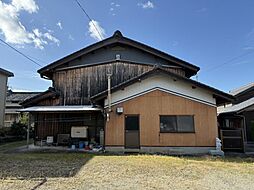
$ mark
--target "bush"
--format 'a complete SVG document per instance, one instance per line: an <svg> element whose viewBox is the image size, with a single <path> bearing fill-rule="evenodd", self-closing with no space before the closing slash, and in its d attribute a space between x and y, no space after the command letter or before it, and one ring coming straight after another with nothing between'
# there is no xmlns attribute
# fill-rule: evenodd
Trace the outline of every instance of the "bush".
<svg viewBox="0 0 254 190"><path fill-rule="evenodd" d="M29 117L28 113L22 113L21 115L20 113L19 122L20 123L24 125L28 126L29 122Z"/></svg>
<svg viewBox="0 0 254 190"><path fill-rule="evenodd" d="M26 139L27 133L27 128L26 119L25 117L22 118L25 118L22 122L22 120L18 122L13 122L13 124L9 127L0 128L0 143L6 141L6 142L18 140ZM33 138L34 136L34 132L32 128L30 128L29 135L30 138Z"/></svg>
<svg viewBox="0 0 254 190"><path fill-rule="evenodd" d="M25 137L27 132L27 127L26 125L19 122L14 122L11 126L11 128L8 135L13 136L21 137Z"/></svg>
<svg viewBox="0 0 254 190"><path fill-rule="evenodd" d="M10 127L3 127L5 128L0 128L0 137L4 137L9 133L10 129Z"/></svg>

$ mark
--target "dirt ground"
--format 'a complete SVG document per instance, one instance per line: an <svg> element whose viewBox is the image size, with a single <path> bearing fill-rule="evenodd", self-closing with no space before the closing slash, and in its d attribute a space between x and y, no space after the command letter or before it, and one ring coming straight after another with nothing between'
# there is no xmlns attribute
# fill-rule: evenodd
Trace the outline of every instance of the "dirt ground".
<svg viewBox="0 0 254 190"><path fill-rule="evenodd" d="M200 189L204 190L213 189L254 189L254 158L244 158L236 157L216 158L208 156L198 157L178 157L151 155L95 155L82 153L52 152L36 152L18 153L14 151L16 147L23 143L17 143L0 146L0 189L39 189L51 190L58 189L177 189Z"/></svg>

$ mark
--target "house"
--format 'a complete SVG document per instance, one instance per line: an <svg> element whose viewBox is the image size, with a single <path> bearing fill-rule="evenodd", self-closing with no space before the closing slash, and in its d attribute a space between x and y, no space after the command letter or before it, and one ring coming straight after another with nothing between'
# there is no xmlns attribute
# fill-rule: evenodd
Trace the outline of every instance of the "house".
<svg viewBox="0 0 254 190"><path fill-rule="evenodd" d="M75 128L85 126L87 131L85 140L91 143L102 143L107 151L129 151L175 153L206 153L216 146L215 140L218 135L217 126L217 115L216 106L229 103L233 100L233 96L191 79L199 71L199 67L165 53L146 45L123 36L120 31L116 31L111 37L89 46L37 70L43 79L52 80L53 87L42 93L21 103L25 108L20 111L30 113L30 121L35 130L35 140L39 142L51 135L56 142L60 138L59 134L69 135L73 137L72 133Z"/></svg>
<svg viewBox="0 0 254 190"><path fill-rule="evenodd" d="M18 122L20 117L18 110L22 108L23 107L19 104L22 102L33 97L34 96L39 94L42 92L15 92L11 90L8 90L7 92L5 108L5 118L4 125L5 127L9 127L11 126L13 122Z"/></svg>
<svg viewBox="0 0 254 190"><path fill-rule="evenodd" d="M8 77L12 77L14 76L13 73L12 73L1 68L0 69L0 128L4 127L5 108L5 104L7 88Z"/></svg>
<svg viewBox="0 0 254 190"><path fill-rule="evenodd" d="M234 138L227 142L225 139L225 143L226 148L230 149L235 150L239 149L244 151L253 150L254 136L254 83L250 83L250 84L243 86L229 92L231 95L235 96L235 100L230 104L226 104L218 108L218 120L220 125L220 129L221 129L227 133L230 132L237 136L237 132L239 138Z"/></svg>

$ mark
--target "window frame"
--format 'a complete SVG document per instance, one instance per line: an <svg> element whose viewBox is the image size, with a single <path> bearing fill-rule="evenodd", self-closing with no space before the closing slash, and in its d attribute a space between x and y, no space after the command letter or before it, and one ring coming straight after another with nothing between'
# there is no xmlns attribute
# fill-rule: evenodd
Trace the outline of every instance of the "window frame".
<svg viewBox="0 0 254 190"><path fill-rule="evenodd" d="M160 129L159 133L195 133L195 115L159 115L159 131ZM170 117L174 116L176 120L176 125L177 131L161 131L160 122L161 124L161 117L164 116L170 116ZM178 131L178 121L179 120L176 118L180 116L191 116L193 119L193 131Z"/></svg>

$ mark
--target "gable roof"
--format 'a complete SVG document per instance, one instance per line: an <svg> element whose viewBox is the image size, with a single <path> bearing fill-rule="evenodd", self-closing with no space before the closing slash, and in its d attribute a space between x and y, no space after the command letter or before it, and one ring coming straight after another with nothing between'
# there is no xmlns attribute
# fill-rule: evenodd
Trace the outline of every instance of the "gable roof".
<svg viewBox="0 0 254 190"><path fill-rule="evenodd" d="M238 96L252 89L254 89L254 82L250 83L246 85L240 87L231 91L229 91L229 93L235 96Z"/></svg>
<svg viewBox="0 0 254 190"><path fill-rule="evenodd" d="M51 87L49 87L49 89L44 92L38 94L30 98L25 99L22 103L21 101L21 105L25 107L27 106L31 106L29 105L34 104L40 101L44 100L48 98L52 98L60 96L59 95L59 93L55 91L55 89Z"/></svg>
<svg viewBox="0 0 254 190"><path fill-rule="evenodd" d="M176 79L180 80L185 81L191 84L195 87L198 87L211 91L216 99L216 104L219 105L226 103L232 102L234 100L234 96L231 95L214 88L204 84L185 77L183 77L174 73L165 70L159 67L155 67L154 69L144 73L127 81L124 82L112 87L111 90L112 93L122 89L141 80L143 80L154 75L163 73L164 74L174 77ZM92 100L97 101L98 101L107 97L107 90L104 91L95 95L91 97Z"/></svg>
<svg viewBox="0 0 254 190"><path fill-rule="evenodd" d="M40 75L49 77L48 73L52 72L53 69L68 62L78 58L84 55L101 48L107 46L114 44L122 44L131 46L142 50L146 52L157 56L161 58L174 63L186 69L186 73L188 77L195 75L199 70L200 68L194 65L175 57L168 54L159 50L144 44L125 37L122 35L120 31L116 31L112 36L108 38L93 44L82 49L69 55L54 62L38 70L38 73L42 74Z"/></svg>
<svg viewBox="0 0 254 190"><path fill-rule="evenodd" d="M0 73L9 77L13 77L15 75L13 73L1 68L0 69Z"/></svg>

